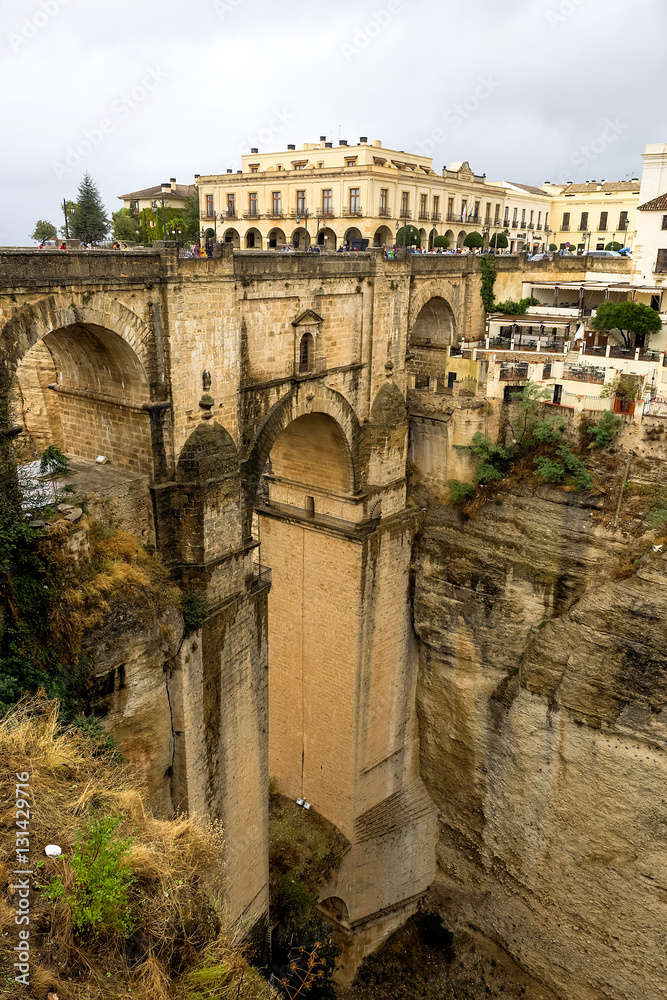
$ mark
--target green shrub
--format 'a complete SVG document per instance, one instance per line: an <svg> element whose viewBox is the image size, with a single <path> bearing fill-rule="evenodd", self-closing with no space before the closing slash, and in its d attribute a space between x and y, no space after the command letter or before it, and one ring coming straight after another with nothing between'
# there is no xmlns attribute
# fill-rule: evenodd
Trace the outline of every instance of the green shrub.
<svg viewBox="0 0 667 1000"><path fill-rule="evenodd" d="M531 427L531 441L539 445L548 444L558 444L562 439L565 429L565 423L562 417L556 415L542 420L538 420L533 423Z"/></svg>
<svg viewBox="0 0 667 1000"><path fill-rule="evenodd" d="M523 298L518 301L510 299L504 301L496 304L495 309L497 311L509 315L521 315L525 314L528 307L531 303L531 298Z"/></svg>
<svg viewBox="0 0 667 1000"><path fill-rule="evenodd" d="M495 443L489 438L484 436L478 431L473 436L469 449L478 461L475 472L475 478L478 483L483 484L502 479L511 464L512 458L511 452L503 446Z"/></svg>
<svg viewBox="0 0 667 1000"><path fill-rule="evenodd" d="M438 247L447 248L450 246L450 241L448 237L444 235L440 235L435 238L433 243L434 247Z"/></svg>
<svg viewBox="0 0 667 1000"><path fill-rule="evenodd" d="M114 932L125 937L131 933L135 925L130 904L129 893L136 879L126 859L133 839L121 839L114 836L124 817L114 816L94 817L91 806L90 820L78 834L71 865L76 877L72 889L66 888L61 875L56 876L47 887L46 894L51 899L64 898L71 912L73 931L79 935Z"/></svg>
<svg viewBox="0 0 667 1000"><path fill-rule="evenodd" d="M602 449L607 448L611 442L614 436L620 432L623 422L621 418L615 415L610 411L605 411L602 416L601 420L596 424L588 428L587 433L592 436L595 446Z"/></svg>
<svg viewBox="0 0 667 1000"><path fill-rule="evenodd" d="M622 248L622 244L617 241L610 241L605 247L606 250L616 251L620 251Z"/></svg>
<svg viewBox="0 0 667 1000"><path fill-rule="evenodd" d="M507 236L503 233L495 233L490 239L489 243L489 247L493 249L506 249L508 246L508 240Z"/></svg>
<svg viewBox="0 0 667 1000"><path fill-rule="evenodd" d="M589 474L583 461L574 454L568 444L564 442L557 450L557 455L561 458L568 473L573 479L578 489L583 490L590 489L593 484L593 480L590 474Z"/></svg>
<svg viewBox="0 0 667 1000"><path fill-rule="evenodd" d="M208 612L206 607L199 595L193 592L185 592L181 594L181 604L184 622L184 630L183 637L187 638L200 628L207 616Z"/></svg>
<svg viewBox="0 0 667 1000"><path fill-rule="evenodd" d="M537 467L536 471L536 475L545 482L554 483L558 483L562 482L565 472L564 466L560 463L547 456L541 456L533 460Z"/></svg>
<svg viewBox="0 0 667 1000"><path fill-rule="evenodd" d="M468 248L480 248L484 246L484 238L478 231L472 231L464 238L464 246Z"/></svg>
<svg viewBox="0 0 667 1000"><path fill-rule="evenodd" d="M463 503L474 496L475 492L475 488L472 484L456 479L447 479L447 485L449 488L452 501L456 504Z"/></svg>
<svg viewBox="0 0 667 1000"><path fill-rule="evenodd" d="M549 246L549 251L554 252L558 250L558 246L554 243L550 243Z"/></svg>
<svg viewBox="0 0 667 1000"><path fill-rule="evenodd" d="M495 299L494 294L494 286L497 274L495 263L491 256L483 256L480 261L481 279L481 285L480 292L484 308L488 312L493 311Z"/></svg>
<svg viewBox="0 0 667 1000"><path fill-rule="evenodd" d="M400 228L397 232L395 242L399 247L406 246L421 246L421 235L419 230L414 225L409 224Z"/></svg>

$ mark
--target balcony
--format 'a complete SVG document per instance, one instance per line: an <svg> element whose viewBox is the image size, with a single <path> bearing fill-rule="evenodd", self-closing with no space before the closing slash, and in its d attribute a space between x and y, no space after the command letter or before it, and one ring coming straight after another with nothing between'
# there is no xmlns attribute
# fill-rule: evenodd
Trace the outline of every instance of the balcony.
<svg viewBox="0 0 667 1000"><path fill-rule="evenodd" d="M342 210L340 215L343 217L359 217L363 215L362 207L349 207Z"/></svg>
<svg viewBox="0 0 667 1000"><path fill-rule="evenodd" d="M412 214L411 210L402 210L399 218L402 220L408 220L412 219Z"/></svg>
<svg viewBox="0 0 667 1000"><path fill-rule="evenodd" d="M231 219L238 220L238 215L235 209L227 209L225 212L221 213L221 218Z"/></svg>
<svg viewBox="0 0 667 1000"><path fill-rule="evenodd" d="M330 218L334 217L334 213L332 209L321 209L319 213L319 218Z"/></svg>
<svg viewBox="0 0 667 1000"><path fill-rule="evenodd" d="M378 211L378 216L385 218L392 217L391 208L387 206L381 206Z"/></svg>
<svg viewBox="0 0 667 1000"><path fill-rule="evenodd" d="M441 221L441 213L439 212L432 212L431 215L431 220L435 222L437 222Z"/></svg>
<svg viewBox="0 0 667 1000"><path fill-rule="evenodd" d="M204 212L203 211L200 215L200 220L209 221L213 222L216 218L216 215L214 213L210 214L208 214Z"/></svg>
<svg viewBox="0 0 667 1000"><path fill-rule="evenodd" d="M258 211L254 211L250 210L243 213L243 219L262 219L262 214Z"/></svg>
<svg viewBox="0 0 667 1000"><path fill-rule="evenodd" d="M265 213L265 217L268 219L284 219L284 214L279 210L273 210Z"/></svg>
<svg viewBox="0 0 667 1000"><path fill-rule="evenodd" d="M429 219L429 215L428 211L422 211L420 210L418 218L420 219L418 220L423 220L428 221Z"/></svg>
<svg viewBox="0 0 667 1000"><path fill-rule="evenodd" d="M501 364L500 368L499 379L503 381L524 380L528 378L528 362L511 365L505 364Z"/></svg>

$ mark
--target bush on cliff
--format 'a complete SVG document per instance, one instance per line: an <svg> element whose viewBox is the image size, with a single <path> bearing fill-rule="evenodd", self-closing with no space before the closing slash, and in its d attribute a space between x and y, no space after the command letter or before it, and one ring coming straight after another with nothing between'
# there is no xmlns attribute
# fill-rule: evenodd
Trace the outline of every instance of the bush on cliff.
<svg viewBox="0 0 667 1000"><path fill-rule="evenodd" d="M222 896L224 888L223 843L220 826L193 819L155 820L146 809L135 777L109 754L96 757L89 736L76 729L61 730L57 703L40 698L21 704L0 722L0 796L16 803L15 785L17 773L31 807L30 823L31 879L30 912L31 996L43 998L50 992L69 1000L115 1000L131 996L147 1000L198 1000L216 995L252 1000L276 995L227 940ZM7 969L12 967L19 938L13 916L19 899L8 878L0 905L0 955ZM0 846L7 857L16 857L16 828L7 824L0 831ZM3 998L18 1000L27 994L24 985L4 982ZM59 858L44 857L43 845L56 842L63 852Z"/></svg>
<svg viewBox="0 0 667 1000"><path fill-rule="evenodd" d="M622 419L609 411L605 411L602 416L601 420L596 424L588 427L587 434L592 436L594 445L601 449L606 449L610 444L613 439L620 431L623 423Z"/></svg>
<svg viewBox="0 0 667 1000"><path fill-rule="evenodd" d="M447 482L450 492L450 496L454 504L461 504L472 498L475 494L475 488L472 484L456 479L448 479Z"/></svg>

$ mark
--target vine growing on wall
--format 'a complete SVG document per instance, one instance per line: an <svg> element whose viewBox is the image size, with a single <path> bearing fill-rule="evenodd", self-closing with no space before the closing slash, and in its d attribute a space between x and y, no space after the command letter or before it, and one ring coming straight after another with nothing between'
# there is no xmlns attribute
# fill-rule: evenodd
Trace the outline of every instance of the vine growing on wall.
<svg viewBox="0 0 667 1000"><path fill-rule="evenodd" d="M492 257L487 256L483 256L480 261L481 271L481 297L486 312L492 312L495 302L494 287L497 271Z"/></svg>

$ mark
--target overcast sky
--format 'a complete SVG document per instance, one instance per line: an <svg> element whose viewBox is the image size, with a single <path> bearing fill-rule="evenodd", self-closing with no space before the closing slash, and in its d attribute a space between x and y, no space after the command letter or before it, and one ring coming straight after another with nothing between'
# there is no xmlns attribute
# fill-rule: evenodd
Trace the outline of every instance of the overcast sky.
<svg viewBox="0 0 667 1000"><path fill-rule="evenodd" d="M88 169L99 186L109 213L121 206L116 196L175 177L190 184L194 175L241 168L240 155L256 145L263 151L320 138L357 140L360 135L381 139L387 147L432 155L435 168L463 159L490 180L509 179L538 185L547 180L623 179L639 175L645 143L667 141L666 81L667 2L659 0L222 0L0 0L0 72L3 82L0 243L25 246L38 217L62 225L61 199L74 198L83 172Z"/></svg>

